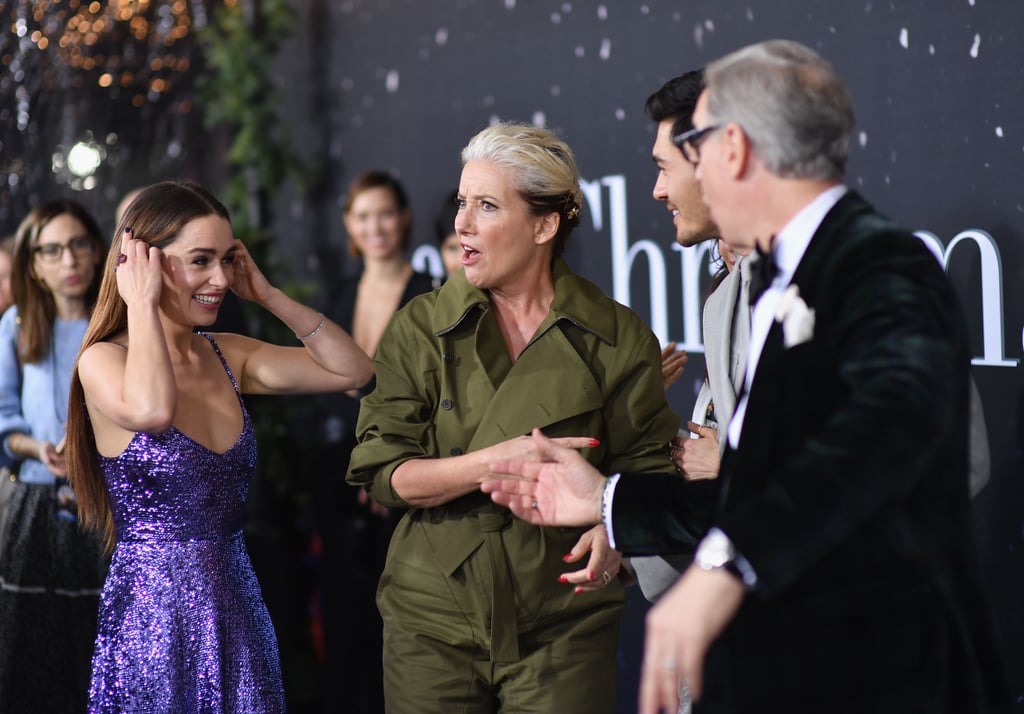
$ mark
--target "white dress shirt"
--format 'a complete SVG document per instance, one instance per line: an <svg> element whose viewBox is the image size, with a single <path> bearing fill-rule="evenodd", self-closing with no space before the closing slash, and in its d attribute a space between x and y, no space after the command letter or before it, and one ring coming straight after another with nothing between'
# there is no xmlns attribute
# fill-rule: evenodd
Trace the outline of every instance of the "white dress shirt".
<svg viewBox="0 0 1024 714"><path fill-rule="evenodd" d="M752 312L751 334L743 392L728 428L729 445L734 449L739 445L750 389L756 373L756 368L775 314L780 297L790 283L811 239L828 213L847 191L846 186L838 185L824 191L795 215L776 236L774 255L779 271L771 284L760 297Z"/></svg>

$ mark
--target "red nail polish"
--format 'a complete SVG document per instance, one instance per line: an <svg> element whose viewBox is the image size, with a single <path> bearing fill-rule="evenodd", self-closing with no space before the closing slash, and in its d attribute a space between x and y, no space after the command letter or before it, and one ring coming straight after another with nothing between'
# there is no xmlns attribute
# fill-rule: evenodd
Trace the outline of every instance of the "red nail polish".
<svg viewBox="0 0 1024 714"><path fill-rule="evenodd" d="M560 575L558 579L560 583L561 582L564 583L568 582L568 577L565 575Z"/></svg>
<svg viewBox="0 0 1024 714"><path fill-rule="evenodd" d="M596 580L597 579L597 575L592 573L592 574L589 575L589 580L592 582Z"/></svg>
<svg viewBox="0 0 1024 714"><path fill-rule="evenodd" d="M584 589L581 587L576 587L574 590L574 594L580 594L584 592Z"/></svg>
<svg viewBox="0 0 1024 714"><path fill-rule="evenodd" d="M571 553L564 555L562 558L563 562L568 562L572 559L572 554Z"/></svg>
<svg viewBox="0 0 1024 714"><path fill-rule="evenodd" d="M600 441L597 439L593 439L593 438L589 440L589 446L591 447L595 447L599 445L600 445Z"/></svg>

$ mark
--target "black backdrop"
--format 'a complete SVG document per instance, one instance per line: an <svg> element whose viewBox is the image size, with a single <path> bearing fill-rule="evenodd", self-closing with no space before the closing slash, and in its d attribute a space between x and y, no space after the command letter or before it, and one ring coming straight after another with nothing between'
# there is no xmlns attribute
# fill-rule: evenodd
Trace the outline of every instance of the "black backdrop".
<svg viewBox="0 0 1024 714"><path fill-rule="evenodd" d="M460 149L471 135L495 119L534 121L551 127L574 147L586 184L587 204L567 256L574 267L648 320L660 337L682 342L691 354L686 375L668 394L677 413L688 415L703 368L698 314L707 278L707 254L677 250L665 208L650 197L655 174L649 155L655 127L643 116L643 99L669 78L751 42L776 37L796 39L815 47L833 62L851 86L859 117L848 182L887 213L922 234L943 257L962 297L973 331L976 379L984 400L993 460L992 480L977 499L977 532L1018 710L1024 711L1024 490L1021 478L1024 406L1020 360L1024 349L1024 64L1024 4L1017 0L789 0L775 3L727 0L293 0L299 22L274 68L285 101L280 110L312 188L302 193L290 185L275 206L277 245L292 261L299 279L327 286L347 267L340 205L346 182L369 167L393 170L405 181L414 203L416 264L438 270L430 224L444 194L458 185ZM199 134L198 118L156 114L124 119L177 127L153 145L121 146L121 163L96 190L76 195L112 230L112 209L123 191L152 181L184 174L218 188L223 182L219 136ZM645 603L634 591L624 622L619 711L633 712ZM10 233L29 202L68 190L34 179L10 206L0 202L0 228ZM51 147L33 128L25 161L47 166ZM4 135L0 165L8 168L19 143ZM152 149L145 170L129 171Z"/></svg>
<svg viewBox="0 0 1024 714"><path fill-rule="evenodd" d="M751 42L782 36L809 44L831 60L852 88L859 118L848 183L902 223L925 234L945 256L972 324L976 360L973 370L983 396L993 458L992 480L976 501L979 540L1018 707L1024 708L1024 542L1024 489L1021 482L1022 390L1021 361L1024 296L1021 278L1024 241L1024 47L1024 5L1010 0L943 0L736 2L732 0L561 2L553 0L315 0L301 3L300 30L279 63L279 79L289 98L284 112L302 158L324 172L313 197L287 196L279 202L279 232L302 272L318 282L334 280L344 260L340 202L347 180L373 166L397 172L411 191L416 221L417 265L433 267L431 222L443 195L459 183L459 151L472 134L496 119L534 121L551 127L574 147L588 190L584 219L567 255L572 265L647 318L660 336L684 343L692 354L684 379L669 392L677 412L688 415L703 367L700 346L699 305L707 278L707 257L675 248L669 218L650 194L655 175L649 152L655 129L643 114L643 100L665 80ZM625 620L620 711L633 711L644 602L634 594Z"/></svg>

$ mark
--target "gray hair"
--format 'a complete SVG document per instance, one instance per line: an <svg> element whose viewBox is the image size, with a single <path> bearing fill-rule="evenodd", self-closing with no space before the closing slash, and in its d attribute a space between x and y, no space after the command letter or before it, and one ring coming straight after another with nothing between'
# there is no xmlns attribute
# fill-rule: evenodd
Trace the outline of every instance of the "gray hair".
<svg viewBox="0 0 1024 714"><path fill-rule="evenodd" d="M784 178L803 178L823 180L842 180L845 174L854 120L852 101L847 88L829 63L810 48L792 41L771 40L743 48L707 66L706 75L709 121L716 124L734 122L740 125L749 139L756 154L770 172Z"/></svg>
<svg viewBox="0 0 1024 714"><path fill-rule="evenodd" d="M579 222L579 214L582 204L579 173L573 153L569 146L546 128L525 124L501 122L488 127L473 136L460 154L463 165L475 160L487 161L496 165L510 181L519 195L527 204L532 215L540 216L552 212L558 213L560 217L559 228L554 241L554 255L562 254L567 237Z"/></svg>

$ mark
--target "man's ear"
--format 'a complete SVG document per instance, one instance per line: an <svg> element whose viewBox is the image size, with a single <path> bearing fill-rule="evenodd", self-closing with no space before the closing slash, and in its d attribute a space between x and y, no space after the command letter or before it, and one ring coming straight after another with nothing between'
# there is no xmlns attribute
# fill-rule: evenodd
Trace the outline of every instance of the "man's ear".
<svg viewBox="0 0 1024 714"><path fill-rule="evenodd" d="M552 211L542 216L537 219L535 230L535 242L539 245L552 241L557 234L560 224L560 214L556 212Z"/></svg>
<svg viewBox="0 0 1024 714"><path fill-rule="evenodd" d="M730 122L722 130L723 135L722 143L725 154L725 159L731 178L739 178L745 174L752 156L752 148L749 138L738 123Z"/></svg>

